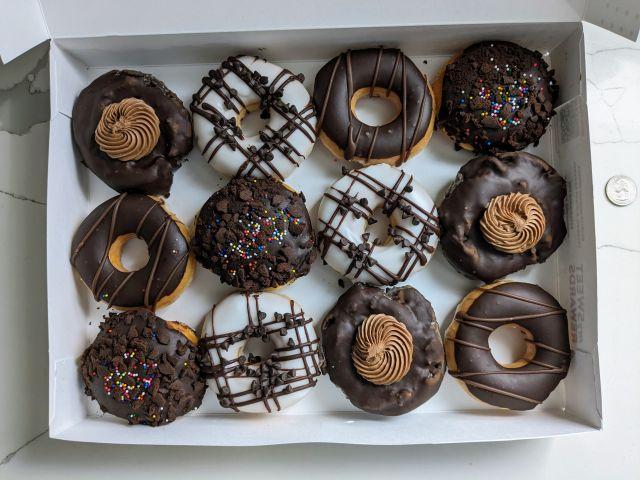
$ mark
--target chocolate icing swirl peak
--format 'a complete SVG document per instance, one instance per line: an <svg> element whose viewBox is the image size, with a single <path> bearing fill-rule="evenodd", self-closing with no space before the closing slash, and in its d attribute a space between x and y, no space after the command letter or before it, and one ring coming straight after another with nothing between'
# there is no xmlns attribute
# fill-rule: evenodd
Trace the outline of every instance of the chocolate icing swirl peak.
<svg viewBox="0 0 640 480"><path fill-rule="evenodd" d="M405 325L389 315L383 314L375 314L369 316L359 327L352 353L352 359L357 372L366 380L377 385L390 385L402 379L408 372L411 365L413 353L413 338Z"/></svg>
<svg viewBox="0 0 640 480"><path fill-rule="evenodd" d="M147 155L153 150L157 143L160 135L159 120L153 108L141 99L133 98L126 98L119 102L110 104L105 107L95 132L95 139L101 150L106 153L109 157L123 161L139 160Z"/></svg>
<svg viewBox="0 0 640 480"><path fill-rule="evenodd" d="M497 196L491 199L480 222L480 228L485 239L497 249L505 253L516 254L522 253L531 249L539 242L546 227L545 217L542 208L534 198L528 194L516 192Z"/></svg>

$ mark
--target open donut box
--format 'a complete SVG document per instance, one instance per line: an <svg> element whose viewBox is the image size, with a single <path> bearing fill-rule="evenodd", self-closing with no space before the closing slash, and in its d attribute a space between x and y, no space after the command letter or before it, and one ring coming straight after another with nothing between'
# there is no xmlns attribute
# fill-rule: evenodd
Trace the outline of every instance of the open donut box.
<svg viewBox="0 0 640 480"><path fill-rule="evenodd" d="M605 9L601 2L573 0L527 4L507 12L499 2L485 2L480 13L474 0L449 3L437 1L378 2L357 10L332 0L306 7L297 2L283 1L283 14L275 15L243 2L220 9L207 2L137 2L111 1L108 8L75 0L21 0L10 13L4 28L1 54L4 62L50 37L51 112L47 209L47 268L48 282L50 437L74 441L139 444L250 445L315 442L363 444L421 444L507 440L565 435L600 430L602 422L597 340L598 323L595 231L590 142L587 119L584 20L588 20L630 37L637 35L637 5L629 0L626 14ZM255 53L306 76L306 86L311 91L315 73L329 58L348 48L383 45L402 48L432 80L453 53L478 40L503 38L543 52L561 87L556 117L538 147L526 149L549 161L568 181L567 218L568 236L559 250L546 262L509 277L540 284L568 310L573 357L569 374L546 402L530 412L511 412L484 405L469 396L448 374L436 396L416 410L401 417L383 418L357 411L325 375L305 399L282 413L267 415L239 415L219 407L214 392L209 390L200 409L162 428L131 427L115 417L100 414L97 404L84 395L77 367L78 357L94 336L107 306L96 303L73 271L68 258L73 233L84 217L98 204L116 194L80 163L71 135L71 112L77 94L94 78L112 68L133 68L157 75L188 104L206 72L230 54ZM404 165L438 203L460 167L473 156L467 152L454 150L452 143L437 131L426 149ZM176 176L167 206L189 225L208 196L226 183L194 149ZM432 302L443 333L459 300L478 284L457 274L438 251L429 266L408 280ZM233 291L199 266L192 284L174 304L157 312L164 319L182 321L198 329L207 309ZM318 324L341 293L337 274L318 260L309 274L281 291L301 303ZM335 161L319 141L311 155L286 182L306 195L308 207L315 221L321 195L341 174L342 161Z"/></svg>

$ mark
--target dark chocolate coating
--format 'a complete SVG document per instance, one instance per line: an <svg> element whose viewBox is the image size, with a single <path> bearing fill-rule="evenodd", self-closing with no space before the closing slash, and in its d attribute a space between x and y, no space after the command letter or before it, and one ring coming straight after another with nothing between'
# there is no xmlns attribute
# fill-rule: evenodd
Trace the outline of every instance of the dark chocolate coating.
<svg viewBox="0 0 640 480"><path fill-rule="evenodd" d="M414 288L406 286L385 290L356 283L342 295L322 323L322 344L330 380L342 390L353 405L370 413L390 416L401 415L419 407L438 391L445 371L444 349L435 315L430 303ZM413 337L413 358L409 372L398 382L388 385L376 385L367 381L358 374L352 360L352 351L359 325L372 314L388 314L404 324Z"/></svg>
<svg viewBox="0 0 640 480"><path fill-rule="evenodd" d="M485 41L474 44L467 48L447 66L443 80L441 106L436 124L455 140L457 149L462 144L470 144L476 152L489 153L520 150L532 143L536 144L545 131L551 118L555 114L554 105L558 97L558 86L553 76L555 71L549 69L541 54L512 43L503 41Z"/></svg>
<svg viewBox="0 0 640 480"><path fill-rule="evenodd" d="M566 234L564 218L564 199L566 195L566 184L563 178L541 158L524 152L515 152L484 156L472 159L460 169L455 180L438 209L441 232L440 244L446 257L457 270L467 276L489 282L522 269L531 264L542 263L560 246ZM532 196L542 208L545 218L546 226L541 238L534 248L520 254L503 253L486 241L480 229L480 221L491 198L514 192L527 193Z"/></svg>
<svg viewBox="0 0 640 480"><path fill-rule="evenodd" d="M185 238L178 225L162 206L162 202L145 195L123 193L104 202L88 215L76 231L72 243L71 262L83 281L91 290L96 301L103 300L109 304L124 308L143 307L153 309L162 298L171 294L179 285L186 271L189 258L189 240ZM119 236L133 234L145 241L148 247L149 261L142 269L132 272L121 272L111 262L108 255L110 247Z"/></svg>
<svg viewBox="0 0 640 480"><path fill-rule="evenodd" d="M259 291L284 285L308 273L316 257L314 247L315 237L303 195L291 191L279 182L269 179L247 178L233 178L225 187L212 195L203 206L198 216L192 246L196 259L205 267L220 276L222 282L249 291Z"/></svg>
<svg viewBox="0 0 640 480"><path fill-rule="evenodd" d="M100 331L94 341L84 352L81 359L81 372L85 387L85 393L98 402L102 411L127 420L131 424L143 424L151 426L165 425L200 405L207 385L200 375L197 354L197 346L189 341L181 332L169 327L168 323L146 310L133 310L120 313L110 313L99 326Z"/></svg>
<svg viewBox="0 0 640 480"><path fill-rule="evenodd" d="M80 93L74 105L72 116L73 137L80 151L83 163L110 187L119 192L138 192L147 194L169 196L174 171L178 169L183 161L183 157L189 153L193 145L193 139L191 119L188 111L183 105L180 99L159 80L151 75L131 70L113 70L97 78ZM123 161L109 157L106 153L102 152L95 140L95 131L105 107L131 97L140 99L153 108L160 122L160 136L156 145L150 153L139 160Z"/></svg>
<svg viewBox="0 0 640 480"><path fill-rule="evenodd" d="M323 66L316 76L313 95L316 109L319 113L318 126L344 153L344 158L348 160L354 157L370 159L380 159L401 156L395 164L399 165L407 161L410 150L425 136L430 124L432 113L432 100L426 79L414 63L399 49L371 48L344 52ZM380 87L397 94L402 104L402 110L397 118L385 125L377 127L364 124L351 112L350 103L353 95L358 89Z"/></svg>
<svg viewBox="0 0 640 480"><path fill-rule="evenodd" d="M567 317L565 311L554 297L537 285L520 282L507 282L490 289L481 287L484 291L473 303L466 313L457 311L455 320L459 323L454 348L457 371L450 371L451 375L465 382L470 393L486 403L513 410L529 410L544 401L566 375L571 360ZM536 351L532 361L520 368L505 368L496 361L490 352L488 340L493 330L505 324L516 324L528 330L533 335Z"/></svg>

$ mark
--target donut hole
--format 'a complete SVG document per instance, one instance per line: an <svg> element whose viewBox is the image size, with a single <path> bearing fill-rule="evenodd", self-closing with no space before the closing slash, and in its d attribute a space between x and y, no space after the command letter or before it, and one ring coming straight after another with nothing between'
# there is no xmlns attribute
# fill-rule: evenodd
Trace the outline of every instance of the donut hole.
<svg viewBox="0 0 640 480"><path fill-rule="evenodd" d="M497 363L506 368L520 368L528 364L534 357L536 352L536 348L533 342L533 336L530 331L516 324L511 323L503 325L495 329L489 336L488 342L493 357Z"/></svg>
<svg viewBox="0 0 640 480"><path fill-rule="evenodd" d="M370 235L368 242L372 242L377 239L379 244L382 245L388 241L389 236L390 220L389 216L382 213L381 207L374 210L370 218L374 218L375 223L369 224L364 232Z"/></svg>
<svg viewBox="0 0 640 480"><path fill-rule="evenodd" d="M375 87L371 95L371 88L363 88L356 91L353 95L351 101L351 109L356 118L366 125L373 126L380 126L388 124L394 121L400 114L402 110L402 104L400 98L395 93L379 87Z"/></svg>
<svg viewBox="0 0 640 480"><path fill-rule="evenodd" d="M117 237L110 247L108 256L111 263L116 269L124 273L128 273L140 270L146 266L149 260L149 255L148 246L146 242L132 233Z"/></svg>
<svg viewBox="0 0 640 480"><path fill-rule="evenodd" d="M259 103L249 105L239 113L236 119L238 125L242 130L244 137L250 137L257 136L259 132L264 130L268 122L268 119L264 119L260 117Z"/></svg>
<svg viewBox="0 0 640 480"><path fill-rule="evenodd" d="M250 337L239 350L239 355L243 355L248 358L250 353L254 356L259 357L263 361L269 358L271 354L275 351L276 345L268 338L267 341L263 341L261 337Z"/></svg>

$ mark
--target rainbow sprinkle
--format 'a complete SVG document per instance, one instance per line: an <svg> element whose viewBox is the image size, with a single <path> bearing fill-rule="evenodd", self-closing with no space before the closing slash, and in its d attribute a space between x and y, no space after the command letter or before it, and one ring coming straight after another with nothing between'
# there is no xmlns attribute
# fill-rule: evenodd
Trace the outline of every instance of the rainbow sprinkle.
<svg viewBox="0 0 640 480"><path fill-rule="evenodd" d="M235 242L231 242L220 250L220 255L224 258L228 258L229 255L235 255L240 257L245 260L250 260L263 254L267 246L273 243L281 245L283 240L287 233L289 224L299 225L303 220L292 216L287 212L279 209L271 216L267 210L259 211L251 209L244 217L239 219L238 223L242 229L240 238ZM219 219L216 219L216 224L220 224Z"/></svg>
<svg viewBox="0 0 640 480"><path fill-rule="evenodd" d="M120 402L135 402L144 398L148 391L151 387L156 376L154 372L158 364L149 360L142 362L135 358L136 352L134 351L124 352L124 361L129 360L126 370L120 370L119 366L115 365L111 365L111 371L103 376L103 387L106 394L111 397Z"/></svg>

